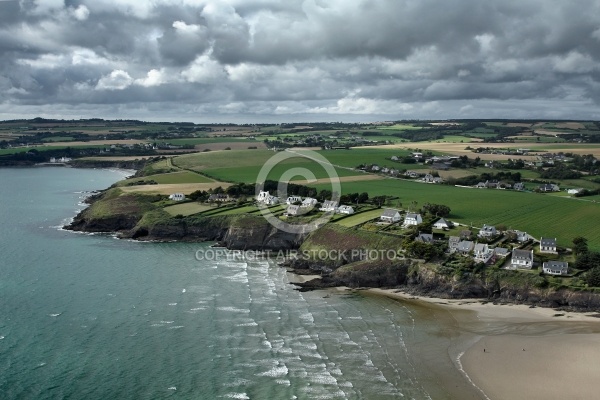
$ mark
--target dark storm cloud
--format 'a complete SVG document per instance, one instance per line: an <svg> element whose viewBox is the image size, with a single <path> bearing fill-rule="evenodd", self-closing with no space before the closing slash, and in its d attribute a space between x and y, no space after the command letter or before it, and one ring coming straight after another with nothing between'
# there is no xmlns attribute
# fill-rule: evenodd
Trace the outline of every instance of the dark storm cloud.
<svg viewBox="0 0 600 400"><path fill-rule="evenodd" d="M311 116L318 119L360 116L371 118L525 117L599 118L600 88L600 0L580 0L569 2L554 0L326 0L159 0L147 3L137 0L25 0L0 2L0 118L39 112L69 114L102 113L118 112L120 117L177 116L219 119L239 115L260 120L267 118L294 119Z"/></svg>

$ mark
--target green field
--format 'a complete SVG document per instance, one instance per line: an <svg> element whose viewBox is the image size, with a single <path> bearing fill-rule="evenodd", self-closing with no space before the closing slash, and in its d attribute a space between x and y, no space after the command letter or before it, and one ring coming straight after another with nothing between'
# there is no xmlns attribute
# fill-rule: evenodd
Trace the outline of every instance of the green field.
<svg viewBox="0 0 600 400"><path fill-rule="evenodd" d="M209 205L203 204L196 202L190 202L188 203L178 204L171 206L166 207L163 209L169 213L169 214L174 216L177 215L181 215L185 216L192 215L197 213L205 211L216 208Z"/></svg>
<svg viewBox="0 0 600 400"><path fill-rule="evenodd" d="M213 182L211 179L195 173L187 171L182 171L180 172L175 172L163 174L146 176L142 179L147 180L153 180L160 184L170 184L193 183L206 183ZM133 178L133 180L139 180L139 178Z"/></svg>
<svg viewBox="0 0 600 400"><path fill-rule="evenodd" d="M254 140L245 138L217 137L215 138L195 138L173 139L169 139L167 142L176 145L198 145L203 144L226 143L248 143L249 145L257 143L257 140Z"/></svg>
<svg viewBox="0 0 600 400"><path fill-rule="evenodd" d="M228 182L242 182L251 183L256 182L262 166L253 166L242 168L228 168L208 169L202 171L217 180ZM280 180L284 173L296 168L309 171L313 173L316 179L328 178L329 174L324 168L315 162L308 160L306 162L288 163L282 163L274 166L267 175L267 179L274 180ZM359 171L353 171L345 169L335 168L336 172L339 177L362 175L363 173ZM303 175L296 175L293 177L289 177L291 181L299 181L304 180Z"/></svg>
<svg viewBox="0 0 600 400"><path fill-rule="evenodd" d="M361 224L376 218L380 217L384 209L374 209L357 214L349 216L336 223L345 227L353 227Z"/></svg>
<svg viewBox="0 0 600 400"><path fill-rule="evenodd" d="M342 193L368 192L370 196L385 195L398 196L403 208L407 208L415 200L420 208L425 202L448 205L452 211L449 218L454 221L479 227L485 224L499 225L504 224L509 228L523 230L537 238L542 236L557 237L560 246L569 246L573 237L580 236L588 237L591 248L600 249L600 229L598 229L598 217L600 213L600 204L591 202L532 193L522 193L506 190L485 190L458 188L450 186L421 184L414 182L389 179L378 181L346 182L342 184ZM326 185L314 185L318 190L327 189Z"/></svg>

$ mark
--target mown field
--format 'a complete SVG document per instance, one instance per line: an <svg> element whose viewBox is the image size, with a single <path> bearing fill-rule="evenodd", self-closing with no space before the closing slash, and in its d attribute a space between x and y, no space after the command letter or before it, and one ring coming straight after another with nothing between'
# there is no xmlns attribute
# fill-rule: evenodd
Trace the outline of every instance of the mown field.
<svg viewBox="0 0 600 400"><path fill-rule="evenodd" d="M404 209L411 205L411 201L416 201L420 207L425 203L445 204L452 209L450 219L462 223L479 227L485 224L499 225L504 223L508 228L524 230L538 239L542 236L557 237L560 245L568 247L575 236L583 236L589 239L591 248L600 249L600 230L598 224L600 213L600 204L592 201L558 197L532 193L522 193L506 190L476 189L457 188L450 186L426 184L390 179L376 181L346 182L342 184L342 193L368 192L370 196L385 195L397 196ZM318 190L327 189L327 185L314 185Z"/></svg>

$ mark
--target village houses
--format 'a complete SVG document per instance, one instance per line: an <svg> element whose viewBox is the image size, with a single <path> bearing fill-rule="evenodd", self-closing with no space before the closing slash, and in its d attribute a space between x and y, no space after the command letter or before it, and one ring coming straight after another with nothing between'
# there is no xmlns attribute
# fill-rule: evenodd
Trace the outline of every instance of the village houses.
<svg viewBox="0 0 600 400"><path fill-rule="evenodd" d="M557 253L557 242L556 238L543 238L543 236L540 240L540 252L545 253Z"/></svg>
<svg viewBox="0 0 600 400"><path fill-rule="evenodd" d="M398 210L391 209L387 209L381 214L380 219L381 222L392 223L398 222L400 219L400 214Z"/></svg>

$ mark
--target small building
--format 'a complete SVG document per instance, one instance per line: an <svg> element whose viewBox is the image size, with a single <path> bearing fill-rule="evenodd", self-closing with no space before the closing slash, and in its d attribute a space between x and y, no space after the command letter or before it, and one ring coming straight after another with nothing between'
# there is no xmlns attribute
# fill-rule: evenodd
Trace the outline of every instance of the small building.
<svg viewBox="0 0 600 400"><path fill-rule="evenodd" d="M354 214L354 210L352 206L345 205L341 205L337 210L338 213L341 214L349 215Z"/></svg>
<svg viewBox="0 0 600 400"><path fill-rule="evenodd" d="M269 205L276 205L280 203L280 199L278 197L270 195L271 196L268 196L264 202L264 204Z"/></svg>
<svg viewBox="0 0 600 400"><path fill-rule="evenodd" d="M398 210L388 209L387 209L381 214L380 219L380 221L390 223L394 223L399 221L400 219L400 214Z"/></svg>
<svg viewBox="0 0 600 400"><path fill-rule="evenodd" d="M526 250L517 249L513 249L511 258L511 262L510 267L514 269L531 269L533 266L533 250L530 251Z"/></svg>
<svg viewBox="0 0 600 400"><path fill-rule="evenodd" d="M391 159L393 161L399 161L399 157L397 156L392 156Z"/></svg>
<svg viewBox="0 0 600 400"><path fill-rule="evenodd" d="M443 218L441 218L436 222L434 223L433 228L438 229L449 229L453 227L453 224Z"/></svg>
<svg viewBox="0 0 600 400"><path fill-rule="evenodd" d="M300 215L304 212L303 211L299 205L292 205L294 204L288 206L286 210L286 215L291 216L295 216Z"/></svg>
<svg viewBox="0 0 600 400"><path fill-rule="evenodd" d="M509 251L507 248L497 247L495 248L494 249L494 255L498 257L504 258L507 257L510 252Z"/></svg>
<svg viewBox="0 0 600 400"><path fill-rule="evenodd" d="M302 202L302 198L299 196L289 196L286 200L286 204L289 205L293 204L294 203Z"/></svg>
<svg viewBox="0 0 600 400"><path fill-rule="evenodd" d="M547 274L554 275L567 275L568 273L568 264L567 262L559 261L550 261L548 262L544 262L543 265L543 272Z"/></svg>
<svg viewBox="0 0 600 400"><path fill-rule="evenodd" d="M521 182L517 182L513 185L513 189L519 191L523 191L525 188L524 184Z"/></svg>
<svg viewBox="0 0 600 400"><path fill-rule="evenodd" d="M403 224L405 226L415 226L421 224L423 221L421 215L416 213L407 213Z"/></svg>
<svg viewBox="0 0 600 400"><path fill-rule="evenodd" d="M433 243L434 241L434 239L433 234L423 233L419 233L419 234L415 239L415 241L417 241L425 243Z"/></svg>
<svg viewBox="0 0 600 400"><path fill-rule="evenodd" d="M464 241L459 242L457 248L457 250L460 254L467 255L474 249L474 243L471 241L466 241L462 240Z"/></svg>
<svg viewBox="0 0 600 400"><path fill-rule="evenodd" d="M575 188L571 189L568 189L567 192L569 194L574 194L572 195L578 194L584 191L584 189L582 188Z"/></svg>
<svg viewBox="0 0 600 400"><path fill-rule="evenodd" d="M182 193L174 193L170 195L169 194L169 199L175 201L182 201L186 199L184 194Z"/></svg>
<svg viewBox="0 0 600 400"><path fill-rule="evenodd" d="M323 202L319 210L319 211L330 212L335 212L337 208L338 204L338 202L337 201L327 200Z"/></svg>
<svg viewBox="0 0 600 400"><path fill-rule="evenodd" d="M269 198L270 194L268 191L259 191L259 193L256 198L256 201L264 203Z"/></svg>
<svg viewBox="0 0 600 400"><path fill-rule="evenodd" d="M448 242L448 248L450 253L454 253L454 252L458 251L458 246L460 242L460 238L457 236L450 236Z"/></svg>
<svg viewBox="0 0 600 400"><path fill-rule="evenodd" d="M313 207L317 204L317 200L313 198L308 197L304 199L301 204L301 207L308 208Z"/></svg>
<svg viewBox="0 0 600 400"><path fill-rule="evenodd" d="M488 263L495 253L489 248L488 244L478 243L474 246L473 253L474 251L474 257L475 261L480 262Z"/></svg>
<svg viewBox="0 0 600 400"><path fill-rule="evenodd" d="M558 185L554 184L545 184L540 186L539 186L538 190L541 192L556 192L560 191L560 189Z"/></svg>
<svg viewBox="0 0 600 400"><path fill-rule="evenodd" d="M220 202L226 202L231 201L231 197L230 196L226 194L221 193L219 194L211 194L208 199L207 202L211 203Z"/></svg>
<svg viewBox="0 0 600 400"><path fill-rule="evenodd" d="M557 242L556 238L543 238L543 236L540 240L540 252L545 253L557 253Z"/></svg>
<svg viewBox="0 0 600 400"><path fill-rule="evenodd" d="M494 226L484 225L479 232L478 236L484 238L489 238L493 237L497 235L497 231L495 227Z"/></svg>
<svg viewBox="0 0 600 400"><path fill-rule="evenodd" d="M527 241L531 239L531 237L528 233L516 230L514 232L516 236L516 241L520 243L522 243Z"/></svg>

